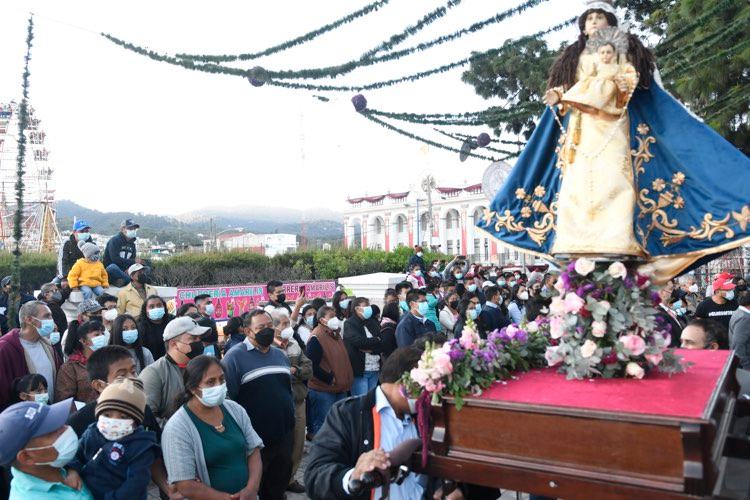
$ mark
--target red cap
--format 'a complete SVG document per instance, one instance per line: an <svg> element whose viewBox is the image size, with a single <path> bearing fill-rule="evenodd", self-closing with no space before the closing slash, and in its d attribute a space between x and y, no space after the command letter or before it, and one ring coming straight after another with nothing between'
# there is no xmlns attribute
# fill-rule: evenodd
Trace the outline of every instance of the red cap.
<svg viewBox="0 0 750 500"><path fill-rule="evenodd" d="M728 273L723 273L716 277L713 283L713 291L716 292L720 290L732 290L737 286L732 283L732 275Z"/></svg>

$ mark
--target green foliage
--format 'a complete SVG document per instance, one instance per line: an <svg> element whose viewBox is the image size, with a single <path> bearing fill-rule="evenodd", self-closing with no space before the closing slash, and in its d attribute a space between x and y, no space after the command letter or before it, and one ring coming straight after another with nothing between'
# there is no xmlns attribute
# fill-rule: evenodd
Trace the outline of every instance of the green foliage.
<svg viewBox="0 0 750 500"><path fill-rule="evenodd" d="M50 282L56 274L57 255L49 253L24 253L20 258L20 284L21 290L27 293L38 288L43 284ZM0 255L0 278L12 274L13 254L3 251Z"/></svg>

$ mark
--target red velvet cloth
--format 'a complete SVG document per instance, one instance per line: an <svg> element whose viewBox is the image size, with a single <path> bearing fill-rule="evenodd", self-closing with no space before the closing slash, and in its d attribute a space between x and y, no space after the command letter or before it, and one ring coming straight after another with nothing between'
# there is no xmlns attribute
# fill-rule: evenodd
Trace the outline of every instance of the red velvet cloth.
<svg viewBox="0 0 750 500"><path fill-rule="evenodd" d="M732 351L686 350L681 349L676 351L686 361L695 363L685 372L672 377L653 371L642 380L620 379L566 380L565 374L558 374L555 368L536 370L518 375L518 380L508 380L505 384L497 383L485 391L480 398L510 402L561 407L676 417L701 418L724 367Z"/></svg>

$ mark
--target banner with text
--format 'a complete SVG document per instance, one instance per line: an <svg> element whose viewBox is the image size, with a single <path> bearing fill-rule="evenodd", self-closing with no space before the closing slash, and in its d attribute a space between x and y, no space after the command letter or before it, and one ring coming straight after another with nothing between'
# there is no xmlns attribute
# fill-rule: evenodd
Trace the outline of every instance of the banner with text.
<svg viewBox="0 0 750 500"><path fill-rule="evenodd" d="M224 321L234 316L238 316L252 309L269 300L265 284L251 284L247 285L186 288L178 288L174 306L178 308L185 303L192 303L197 295L206 294L210 296L215 307L214 319L218 321ZM306 299L321 298L330 299L336 290L336 280L321 280L316 281L284 283L283 287L287 302L295 302L299 296L301 287L304 287Z"/></svg>

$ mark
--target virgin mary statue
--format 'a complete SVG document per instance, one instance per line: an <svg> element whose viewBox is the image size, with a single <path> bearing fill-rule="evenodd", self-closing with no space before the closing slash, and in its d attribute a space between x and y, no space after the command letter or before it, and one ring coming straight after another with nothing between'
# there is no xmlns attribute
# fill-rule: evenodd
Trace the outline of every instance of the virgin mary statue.
<svg viewBox="0 0 750 500"><path fill-rule="evenodd" d="M567 47L551 68L545 102L548 106L516 164L479 225L510 247L552 259L565 259L581 257L628 259L650 262L659 281L664 281L750 241L750 159L693 115L660 86L653 55L636 36L619 31L615 10L610 1L590 1L578 21L580 32L577 42Z"/></svg>

